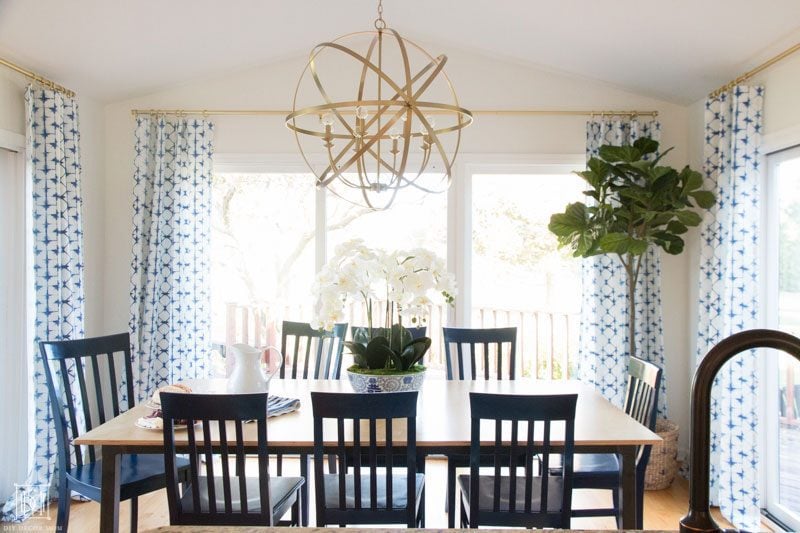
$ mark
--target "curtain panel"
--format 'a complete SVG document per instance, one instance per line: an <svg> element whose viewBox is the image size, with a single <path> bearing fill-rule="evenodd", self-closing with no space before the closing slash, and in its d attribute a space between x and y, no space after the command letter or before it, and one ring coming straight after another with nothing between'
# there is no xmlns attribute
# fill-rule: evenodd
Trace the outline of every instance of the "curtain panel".
<svg viewBox="0 0 800 533"><path fill-rule="evenodd" d="M38 341L80 338L84 337L84 292L82 240L80 141L77 103L59 92L29 86L25 92L27 154L31 180L31 201L34 314L33 334L34 344L26 356L30 379L30 403L29 474L27 480L20 480L15 493L3 507L2 520L23 521L55 495L57 490L57 442L43 364L38 347ZM83 413L79 398L73 396L77 413ZM75 381L74 366L67 364L71 379ZM60 381L58 369L54 369L56 382Z"/></svg>
<svg viewBox="0 0 800 533"><path fill-rule="evenodd" d="M615 255L600 255L582 260L582 298L579 347L579 376L581 381L590 384L615 405L622 407L627 383L630 318L626 271ZM659 252L651 248L644 258L636 289L636 338L637 356L664 368L664 358L661 301L661 276ZM660 122L653 120L644 121L635 118L628 120L594 120L587 122L586 143L586 159L596 156L601 145L630 146L637 138L644 137L660 140ZM662 378L658 409L658 415L663 418L667 417L666 398L666 380Z"/></svg>
<svg viewBox="0 0 800 533"><path fill-rule="evenodd" d="M734 333L758 326L758 274L760 203L760 142L764 89L759 87L739 86L705 102L705 129L704 170L707 188L715 192L718 203L706 213L701 227L697 353L698 363L717 342ZM712 392L711 487L712 502L720 506L724 516L738 527L754 531L760 528L760 497L758 488L758 397L757 364L755 352L739 355L724 366L719 373Z"/></svg>
<svg viewBox="0 0 800 533"><path fill-rule="evenodd" d="M213 124L204 120L141 116L136 120L135 149L133 241L130 326L137 401L144 401L160 386L187 379L208 377L210 368L210 233Z"/></svg>

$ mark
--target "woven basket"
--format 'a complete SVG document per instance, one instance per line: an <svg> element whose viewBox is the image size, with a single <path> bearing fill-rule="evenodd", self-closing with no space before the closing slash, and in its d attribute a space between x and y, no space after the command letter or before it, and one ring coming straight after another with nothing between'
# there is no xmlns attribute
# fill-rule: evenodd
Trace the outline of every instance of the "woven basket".
<svg viewBox="0 0 800 533"><path fill-rule="evenodd" d="M652 446L650 456L645 475L645 490L660 490L668 488L672 484L678 469L677 457L679 428L674 422L664 419L657 419L656 424L656 433L662 438L662 442Z"/></svg>

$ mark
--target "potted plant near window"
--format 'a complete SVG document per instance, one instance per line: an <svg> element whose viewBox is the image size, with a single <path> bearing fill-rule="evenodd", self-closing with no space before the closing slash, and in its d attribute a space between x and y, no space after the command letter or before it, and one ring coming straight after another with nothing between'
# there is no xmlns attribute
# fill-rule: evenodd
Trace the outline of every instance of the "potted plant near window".
<svg viewBox="0 0 800 533"><path fill-rule="evenodd" d="M418 249L389 253L368 248L361 240L352 240L337 247L334 255L317 276L313 289L317 302L313 327L328 329L345 319L344 308L354 302L361 302L365 307L367 327L357 329L352 341L344 342L354 357L354 364L347 369L347 375L356 392L391 392L420 389L426 370L421 361L431 345L431 339L427 337L414 339L403 325L403 319L415 325L424 321L429 308L437 299L450 305L454 303L456 291L454 277L446 271L443 260L428 250Z"/></svg>
<svg viewBox="0 0 800 533"><path fill-rule="evenodd" d="M671 255L680 254L684 248L683 234L691 227L698 226L703 219L694 208L709 209L716 201L712 192L703 189L703 176L687 166L680 170L658 164L670 149L658 156L659 143L649 138L640 138L631 146L600 146L598 157L590 158L585 171L577 173L589 184L584 194L592 199L587 203L577 202L568 205L563 213L554 214L548 227L558 238L559 246L571 248L574 257L588 257L600 254L614 254L626 270L629 313L629 354L636 354L635 335L636 287L645 253L655 245ZM677 451L676 443L664 442L661 451L654 445L647 473L647 489L660 484L653 480L656 468L650 468L658 463L661 456L674 458L671 448ZM669 428L670 440L677 441L677 424L659 420L656 428ZM671 465L672 475L664 475L667 487L674 476L675 467Z"/></svg>

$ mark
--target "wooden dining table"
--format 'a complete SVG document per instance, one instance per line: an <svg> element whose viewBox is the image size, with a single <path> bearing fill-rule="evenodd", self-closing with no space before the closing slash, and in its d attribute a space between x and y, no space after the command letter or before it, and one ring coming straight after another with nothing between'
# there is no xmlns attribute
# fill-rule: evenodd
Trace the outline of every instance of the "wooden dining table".
<svg viewBox="0 0 800 533"><path fill-rule="evenodd" d="M575 451L586 453L616 453L621 457L622 511L623 529L634 529L636 522L636 484L635 467L637 446L661 442L659 437L614 406L593 389L575 381L550 381L521 379L510 381L451 381L427 379L420 392L417 417L416 444L419 455L452 454L468 454L470 445L469 392L478 392L525 395L578 394L575 425ZM80 445L101 445L102 477L100 523L99 531L118 532L120 485L120 455L135 453L163 454L163 436L160 430L141 429L135 425L136 420L153 410L144 405L139 405L75 439L74 443ZM311 391L330 392L353 392L347 380L285 380L272 380L269 394L300 399L301 408L294 412L268 419L268 437L270 453L313 453L313 420L310 397ZM227 386L223 378L187 382L195 392L224 393ZM257 444L255 424L245 425L244 442L255 453ZM393 440L402 447L404 438L402 425L394 427ZM177 431L176 445L186 444L186 436ZM555 445L562 443L555 427L552 438ZM487 431L486 444L495 442L493 432Z"/></svg>

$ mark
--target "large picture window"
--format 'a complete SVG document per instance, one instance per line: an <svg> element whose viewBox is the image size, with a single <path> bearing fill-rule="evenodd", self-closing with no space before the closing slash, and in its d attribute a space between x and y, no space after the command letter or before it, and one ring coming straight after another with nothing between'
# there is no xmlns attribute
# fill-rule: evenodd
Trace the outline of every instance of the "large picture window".
<svg viewBox="0 0 800 533"><path fill-rule="evenodd" d="M225 346L239 341L254 345L280 344L279 327L283 320L310 322L314 303L310 291L316 272L339 244L351 239L363 239L367 245L391 250L425 248L448 260L448 270L457 274L460 294L455 308L432 307L427 325L434 344L425 363L435 368L445 366L440 328L449 324L464 327L518 326L519 333L518 358L521 375L560 378L572 377L577 346L577 318L580 302L579 262L557 250L555 238L546 230L550 215L580 197L580 179L569 173L572 167L515 167L514 172L464 172L463 182L445 194L411 195L398 199L389 210L373 212L316 189L313 175L300 171L276 171L267 163L256 169L219 167L213 179L212 248L212 330L218 352L223 353ZM363 311L355 305L348 313L348 323L358 326L364 321Z"/></svg>

